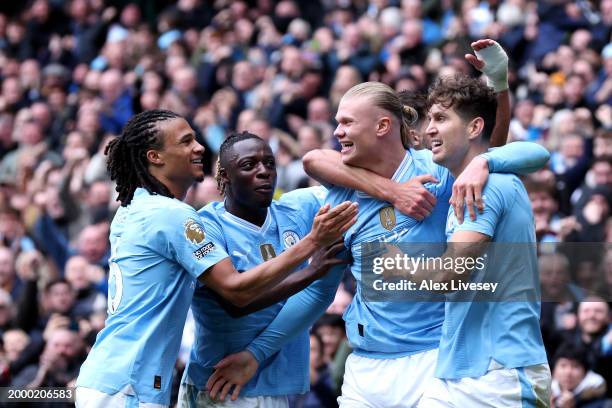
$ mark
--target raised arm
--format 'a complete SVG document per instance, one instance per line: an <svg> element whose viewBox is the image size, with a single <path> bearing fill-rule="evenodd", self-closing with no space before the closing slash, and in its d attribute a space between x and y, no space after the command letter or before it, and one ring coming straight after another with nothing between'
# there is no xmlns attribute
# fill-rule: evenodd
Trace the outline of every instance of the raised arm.
<svg viewBox="0 0 612 408"><path fill-rule="evenodd" d="M303 159L304 169L309 175L323 184L340 186L360 191L380 200L389 202L401 212L418 220L422 219L430 214L437 199L422 185L426 182L438 182L433 176L429 175L418 176L404 183L398 183L365 169L346 165L342 162L340 152L328 149L318 149L307 153Z"/></svg>
<svg viewBox="0 0 612 408"><path fill-rule="evenodd" d="M329 205L323 206L315 218L311 232L296 244L277 256L243 273L237 272L230 258L226 258L215 264L199 277L199 280L231 303L239 307L246 306L263 293L276 285L281 281L293 270L313 255L317 249L331 244L339 238L356 222L357 210L357 203L344 202L329 211Z"/></svg>
<svg viewBox="0 0 612 408"><path fill-rule="evenodd" d="M503 146L507 141L511 117L510 106L510 98L508 90L508 59L507 55L501 46L493 40L487 39L482 39L470 44L476 55L466 54L465 58L477 69L485 74L489 86L493 87L496 93L497 101L496 119L495 126L490 139L490 147L496 147Z"/></svg>

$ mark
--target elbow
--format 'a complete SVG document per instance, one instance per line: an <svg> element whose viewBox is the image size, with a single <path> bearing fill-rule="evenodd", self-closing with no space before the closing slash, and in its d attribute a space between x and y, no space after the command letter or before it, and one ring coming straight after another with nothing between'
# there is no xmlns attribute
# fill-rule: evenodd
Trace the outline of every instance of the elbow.
<svg viewBox="0 0 612 408"><path fill-rule="evenodd" d="M220 296L234 308L241 308L247 306L252 300L254 296L249 289L239 284L239 282L231 282L227 282L224 288L219 288L218 293Z"/></svg>
<svg viewBox="0 0 612 408"><path fill-rule="evenodd" d="M542 166L544 166L549 160L551 156L550 152L544 147L542 146L540 146L541 150L541 154Z"/></svg>
<svg viewBox="0 0 612 408"><path fill-rule="evenodd" d="M251 296L247 292L235 291L230 291L224 296L227 301L231 303L234 307L241 308L245 307L252 301Z"/></svg>
<svg viewBox="0 0 612 408"><path fill-rule="evenodd" d="M309 176L314 176L315 172L316 165L323 159L323 153L321 149L316 149L309 152L303 157L302 161L303 163L303 167L305 171Z"/></svg>

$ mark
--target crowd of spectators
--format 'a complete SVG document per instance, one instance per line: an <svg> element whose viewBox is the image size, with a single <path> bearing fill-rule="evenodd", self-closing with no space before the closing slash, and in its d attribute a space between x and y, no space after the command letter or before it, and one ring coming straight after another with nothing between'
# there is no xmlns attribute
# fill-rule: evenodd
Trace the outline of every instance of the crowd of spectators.
<svg viewBox="0 0 612 408"><path fill-rule="evenodd" d="M384 81L397 90L424 92L435 77L456 73L477 74L463 58L475 38L494 38L510 55L510 88L514 106L508 141L527 140L543 144L553 153L548 167L524 179L535 214L543 297L542 328L553 374L554 403L560 407L601 406L612 393L612 341L610 303L612 299L612 28L612 0L368 0L183 0L173 1L85 0L32 0L0 4L0 285L0 386L72 386L78 369L105 320L110 221L118 205L105 165L104 148L134 113L153 108L170 109L188 118L206 149L207 178L189 192L188 202L196 208L220 198L213 176L215 156L228 130L249 130L271 143L278 167L278 193L313 184L302 169L301 157L313 148L337 147L333 138L334 116L340 97L355 84L368 80ZM339 316L351 300L355 285L347 278L329 311L314 328L311 337L311 393L291 399L292 407L334 407L342 376L343 361L349 351ZM186 329L186 343L176 368L178 377L189 343Z"/></svg>

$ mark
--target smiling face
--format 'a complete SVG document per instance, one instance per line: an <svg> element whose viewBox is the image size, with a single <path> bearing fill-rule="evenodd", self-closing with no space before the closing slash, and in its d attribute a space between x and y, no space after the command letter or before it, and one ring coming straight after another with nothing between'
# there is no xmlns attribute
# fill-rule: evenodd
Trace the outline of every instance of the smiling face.
<svg viewBox="0 0 612 408"><path fill-rule="evenodd" d="M225 173L226 193L228 197L241 207L259 209L269 207L272 201L277 177L275 159L270 146L262 140L253 138L240 141L235 143L227 154L228 162L225 166Z"/></svg>
<svg viewBox="0 0 612 408"><path fill-rule="evenodd" d="M336 120L338 125L334 132L334 136L337 137L342 148L341 153L343 163L354 166L367 168L367 164L373 154L376 154L376 138L377 114L378 109L371 104L367 97L362 96L360 97L343 97L340 102L336 116Z"/></svg>
<svg viewBox="0 0 612 408"><path fill-rule="evenodd" d="M452 107L446 108L440 104L433 104L428 114L429 123L426 129L426 135L431 139L431 147L434 162L452 170L460 167L469 149L469 140L466 123L455 111Z"/></svg>
<svg viewBox="0 0 612 408"><path fill-rule="evenodd" d="M196 181L202 181L204 177L203 162L204 147L196 141L194 131L184 118L174 118L159 123L158 125L163 136L163 147L156 151L159 161L155 164L163 166L165 176L170 180L189 185Z"/></svg>

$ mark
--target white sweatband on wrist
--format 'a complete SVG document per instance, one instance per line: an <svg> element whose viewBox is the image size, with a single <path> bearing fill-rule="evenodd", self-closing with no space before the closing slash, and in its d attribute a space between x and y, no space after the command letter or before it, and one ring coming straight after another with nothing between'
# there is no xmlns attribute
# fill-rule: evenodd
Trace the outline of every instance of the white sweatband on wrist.
<svg viewBox="0 0 612 408"><path fill-rule="evenodd" d="M486 76L488 85L492 87L496 93L501 92L508 89L508 56L502 47L497 42L479 51L475 51L476 56L485 63L482 71Z"/></svg>

